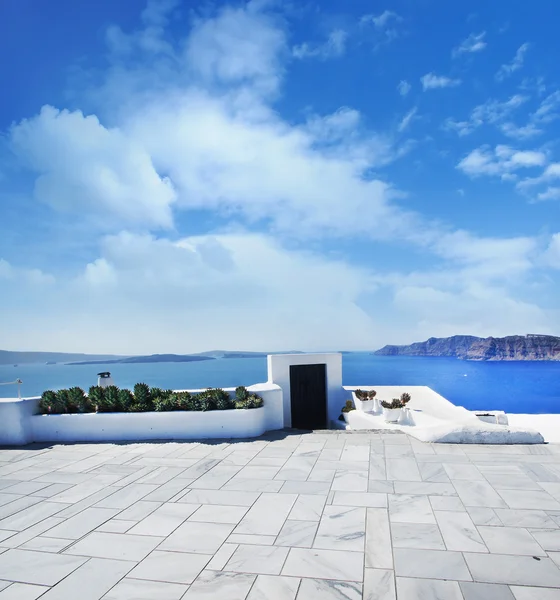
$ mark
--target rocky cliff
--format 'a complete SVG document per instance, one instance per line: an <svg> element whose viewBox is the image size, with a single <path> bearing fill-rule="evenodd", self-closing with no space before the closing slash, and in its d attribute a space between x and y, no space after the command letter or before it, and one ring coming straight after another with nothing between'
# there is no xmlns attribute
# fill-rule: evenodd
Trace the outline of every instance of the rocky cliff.
<svg viewBox="0 0 560 600"><path fill-rule="evenodd" d="M376 355L386 355L455 357L468 360L492 361L505 360L560 360L560 337L544 335L510 336L499 338L482 338L464 335L459 335L446 338L431 338L423 342L419 342L406 346L388 345L375 352Z"/></svg>

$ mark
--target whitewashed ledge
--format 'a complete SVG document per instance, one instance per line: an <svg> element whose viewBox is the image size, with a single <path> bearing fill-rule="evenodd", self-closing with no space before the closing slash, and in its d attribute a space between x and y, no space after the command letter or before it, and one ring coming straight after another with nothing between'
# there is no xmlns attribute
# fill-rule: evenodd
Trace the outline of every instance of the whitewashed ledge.
<svg viewBox="0 0 560 600"><path fill-rule="evenodd" d="M102 413L47 415L37 414L40 397L22 399L0 399L0 445L22 445L34 442L85 442L170 440L179 439L224 439L257 437L268 431L284 428L282 389L278 385L267 383L248 386L247 390L259 394L263 399L263 408L218 410L204 412L194 411L151 412L137 413ZM225 388L228 392L233 393L235 388Z"/></svg>
<svg viewBox="0 0 560 600"><path fill-rule="evenodd" d="M358 410L351 411L347 416L348 422L347 427L353 430L365 430L380 429L399 430L423 442L438 443L481 444L544 444L546 439L540 431L529 424L530 420L525 421L511 418L516 415L508 415L509 424L494 424L479 419L476 413L481 411L471 411L453 404L430 388L425 386L361 386L363 390L376 389L379 400L388 400L398 397L404 392L411 393L412 399L409 404L411 420L411 424L396 424L386 423L381 415L374 415ZM552 417L558 426L560 422L560 415L538 415L538 417ZM560 442L560 434L557 429L555 438L546 440ZM348 392L355 390L357 386L344 386Z"/></svg>

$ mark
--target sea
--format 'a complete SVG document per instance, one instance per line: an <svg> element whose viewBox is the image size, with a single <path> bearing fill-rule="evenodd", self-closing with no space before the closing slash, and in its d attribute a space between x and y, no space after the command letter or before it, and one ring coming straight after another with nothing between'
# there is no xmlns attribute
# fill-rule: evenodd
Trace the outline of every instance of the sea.
<svg viewBox="0 0 560 600"><path fill-rule="evenodd" d="M560 414L560 362L472 362L452 358L375 356L369 352L343 353L343 384L364 386L387 385L427 385L455 404L471 410L503 410L510 413L545 414ZM232 358L183 363L103 364L86 365L42 364L0 365L0 383L22 379L21 392L23 397L40 395L44 390L78 386L86 390L97 382L97 372L110 370L116 385L131 389L137 381L168 389L192 389L210 387L234 387L267 381L266 357L252 358ZM16 397L18 388L14 385L0 385L0 397Z"/></svg>

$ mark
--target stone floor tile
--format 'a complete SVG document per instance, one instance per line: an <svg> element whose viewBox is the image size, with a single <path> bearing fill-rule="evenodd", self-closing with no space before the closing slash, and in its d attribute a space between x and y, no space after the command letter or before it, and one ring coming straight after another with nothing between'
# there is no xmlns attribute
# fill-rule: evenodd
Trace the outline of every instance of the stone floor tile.
<svg viewBox="0 0 560 600"><path fill-rule="evenodd" d="M304 494L300 494L297 499L288 517L290 520L305 521L319 521L321 517L326 500L326 496L314 494L308 495Z"/></svg>
<svg viewBox="0 0 560 600"><path fill-rule="evenodd" d="M317 482L327 482L332 483L333 480L336 474L336 470L322 469L313 468L307 480L307 481L312 482L312 481Z"/></svg>
<svg viewBox="0 0 560 600"><path fill-rule="evenodd" d="M395 574L399 577L405 577L452 580L473 581L462 554L458 552L394 548Z"/></svg>
<svg viewBox="0 0 560 600"><path fill-rule="evenodd" d="M368 475L367 471L337 471L331 487L332 491L337 491L337 490L349 492L367 492L368 482Z"/></svg>
<svg viewBox="0 0 560 600"><path fill-rule="evenodd" d="M219 464L191 483L189 487L192 489L221 489L228 481L242 470L242 466L224 465Z"/></svg>
<svg viewBox="0 0 560 600"><path fill-rule="evenodd" d="M302 579L297 596L297 600L315 600L319 598L326 600L362 600L362 585L358 583L354 583L346 581L336 581L321 579Z"/></svg>
<svg viewBox="0 0 560 600"><path fill-rule="evenodd" d="M452 511L463 512L466 510L459 497L451 496L428 496L433 510L436 511Z"/></svg>
<svg viewBox="0 0 560 600"><path fill-rule="evenodd" d="M366 520L366 508L355 508L336 506L331 505L325 507L317 532L313 546L315 548L356 551L364 551Z"/></svg>
<svg viewBox="0 0 560 600"><path fill-rule="evenodd" d="M223 570L227 571L273 575L279 575L288 554L289 548L273 546L242 545L238 546Z"/></svg>
<svg viewBox="0 0 560 600"><path fill-rule="evenodd" d="M379 493L394 493L394 484L392 481L374 480L370 479L368 482L368 492Z"/></svg>
<svg viewBox="0 0 560 600"><path fill-rule="evenodd" d="M109 496L98 502L95 506L99 508L106 508L125 509L142 499L155 490L159 486L151 484L140 484L132 483L123 488L119 489Z"/></svg>
<svg viewBox="0 0 560 600"><path fill-rule="evenodd" d="M399 598L414 600L418 599L427 600L463 600L459 584L455 581L442 581L434 579L422 579L416 578L396 577L396 584L397 592Z"/></svg>
<svg viewBox="0 0 560 600"><path fill-rule="evenodd" d="M168 536L200 507L197 505L174 503L166 503L152 513L129 530L129 534L152 536Z"/></svg>
<svg viewBox="0 0 560 600"><path fill-rule="evenodd" d="M37 536L18 547L24 550L33 550L45 552L59 553L74 542L74 540L39 536Z"/></svg>
<svg viewBox="0 0 560 600"><path fill-rule="evenodd" d="M239 477L249 479L257 479L264 480L268 479L272 480L279 471L281 466L262 466L254 465L253 460L248 465L242 468L238 473ZM273 459L267 459L270 460L275 460Z"/></svg>
<svg viewBox="0 0 560 600"><path fill-rule="evenodd" d="M128 579L123 579L105 595L101 600L181 600L187 589L186 585L158 582L153 582L144 580Z"/></svg>
<svg viewBox="0 0 560 600"><path fill-rule="evenodd" d="M430 524L398 523L392 523L391 528L392 543L393 547L402 548L430 549L437 550L446 550L438 525Z"/></svg>
<svg viewBox="0 0 560 600"><path fill-rule="evenodd" d="M295 600L301 580L299 578L265 575L258 575L258 576L246 600Z"/></svg>
<svg viewBox="0 0 560 600"><path fill-rule="evenodd" d="M1 545L10 548L16 548L22 545L55 526L63 522L63 519L56 517L49 517L15 535L9 537L2 542Z"/></svg>
<svg viewBox="0 0 560 600"><path fill-rule="evenodd" d="M511 590L515 599L516 600L560 600L560 589L556 588L521 587L511 586Z"/></svg>
<svg viewBox="0 0 560 600"><path fill-rule="evenodd" d="M185 502L190 504L207 505L243 506L248 507L252 506L259 497L261 493L252 491L212 490L192 490L187 494L181 498L180 502Z"/></svg>
<svg viewBox="0 0 560 600"><path fill-rule="evenodd" d="M328 493L331 487L331 481L291 481L285 480L279 491L280 493L297 494L316 494L323 495Z"/></svg>
<svg viewBox="0 0 560 600"><path fill-rule="evenodd" d="M233 477L229 482L222 487L221 491L256 492L261 492L276 493L281 489L284 483L284 479L266 480L247 479L245 478Z"/></svg>
<svg viewBox="0 0 560 600"><path fill-rule="evenodd" d="M297 499L296 494L277 494L263 493L253 505L235 529L235 533L241 534L264 535L277 535L280 531L288 515L291 511Z"/></svg>
<svg viewBox="0 0 560 600"><path fill-rule="evenodd" d="M248 510L248 507L216 505L207 505L201 507L189 517L188 521L223 523L237 524L244 517Z"/></svg>
<svg viewBox="0 0 560 600"><path fill-rule="evenodd" d="M500 509L487 508L481 507L467 507L466 509L472 520L477 526L481 525L494 526L500 526L504 524L502 522L495 512Z"/></svg>
<svg viewBox="0 0 560 600"><path fill-rule="evenodd" d="M73 556L46 553L33 551L10 549L0 555L0 579L23 583L51 586L56 584L86 562L85 558Z"/></svg>
<svg viewBox="0 0 560 600"><path fill-rule="evenodd" d="M551 530L531 529L530 533L544 550L551 551L560 552L560 530Z"/></svg>
<svg viewBox="0 0 560 600"><path fill-rule="evenodd" d="M434 515L427 496L415 495L393 494L395 495L388 495L389 505L389 514L391 522L428 523L436 524Z"/></svg>
<svg viewBox="0 0 560 600"><path fill-rule="evenodd" d="M544 551L535 540L533 536L525 529L516 527L497 527L479 526L478 529L491 553L498 554L529 555L532 556L547 556Z"/></svg>
<svg viewBox="0 0 560 600"><path fill-rule="evenodd" d="M429 482L444 483L449 483L450 480L442 464L427 462L418 462L419 470L423 481Z"/></svg>
<svg viewBox="0 0 560 600"><path fill-rule="evenodd" d="M131 578L182 584L191 584L206 566L210 558L208 555L179 552L168 552L155 550L137 565L128 575Z"/></svg>
<svg viewBox="0 0 560 600"><path fill-rule="evenodd" d="M42 521L59 513L69 505L45 501L38 503L23 509L0 521L0 529L9 530L22 531L40 523Z"/></svg>
<svg viewBox="0 0 560 600"><path fill-rule="evenodd" d="M403 481L407 482L422 481L416 460L413 458L386 458L387 479L395 481Z"/></svg>
<svg viewBox="0 0 560 600"><path fill-rule="evenodd" d="M451 483L420 482L413 482L395 481L394 483L395 493L399 494L420 495L457 496L456 491Z"/></svg>
<svg viewBox="0 0 560 600"><path fill-rule="evenodd" d="M538 561L529 556L516 556L506 555L465 553L464 557L475 581L493 583L549 587L560 587L560 570L551 559L542 558Z"/></svg>
<svg viewBox="0 0 560 600"><path fill-rule="evenodd" d="M489 552L470 517L467 512L436 511L435 514L438 525L448 550L455 551Z"/></svg>
<svg viewBox="0 0 560 600"><path fill-rule="evenodd" d="M393 558L390 528L388 510L381 508L366 508L366 528L365 551L365 566L369 568L389 569L393 569Z"/></svg>
<svg viewBox="0 0 560 600"><path fill-rule="evenodd" d="M176 496L180 496L194 480L190 479L176 478L160 486L152 492L144 496L143 500L147 502L165 502L172 501Z"/></svg>
<svg viewBox="0 0 560 600"><path fill-rule="evenodd" d="M358 507L386 508L388 503L386 494L381 493L361 492L354 492L339 491L335 492L332 504L341 506Z"/></svg>
<svg viewBox="0 0 560 600"><path fill-rule="evenodd" d="M129 521L117 519L112 519L95 528L97 532L98 531L113 533L125 533L131 529L132 527L136 525L137 521Z"/></svg>
<svg viewBox="0 0 560 600"><path fill-rule="evenodd" d="M488 482L484 481L471 481L455 480L453 484L459 496L466 507L502 508L509 508L504 500Z"/></svg>
<svg viewBox="0 0 560 600"><path fill-rule="evenodd" d="M162 542L159 549L163 550L179 552L187 552L205 554L214 554L233 531L236 526L231 524L203 523L187 521L181 525Z"/></svg>
<svg viewBox="0 0 560 600"><path fill-rule="evenodd" d="M274 545L274 544L278 536L270 535L260 535L240 534L232 533L227 539L228 543L237 544L244 544L267 545Z"/></svg>
<svg viewBox="0 0 560 600"><path fill-rule="evenodd" d="M282 575L299 577L361 582L363 578L364 558L364 553L316 549L291 548L282 571Z"/></svg>
<svg viewBox="0 0 560 600"><path fill-rule="evenodd" d="M313 544L319 523L311 521L299 521L287 520L276 539L275 544L280 546L301 547L310 548Z"/></svg>
<svg viewBox="0 0 560 600"><path fill-rule="evenodd" d="M134 567L134 563L120 560L110 560L93 558L41 596L42 600L67 600L79 598L81 600L98 600L117 583Z"/></svg>
<svg viewBox="0 0 560 600"><path fill-rule="evenodd" d="M559 529L559 524L555 521L542 510L520 509L495 509L496 514L503 525L514 527L530 527L544 529Z"/></svg>
<svg viewBox="0 0 560 600"><path fill-rule="evenodd" d="M257 575L242 573L234 573L218 571L204 571L190 587L181 600L211 600L219 598L223 598L229 600L244 600L255 581Z"/></svg>
<svg viewBox="0 0 560 600"><path fill-rule="evenodd" d="M393 570L373 569L366 568L365 571L363 587L363 600L396 600L395 578Z"/></svg>
<svg viewBox="0 0 560 600"><path fill-rule="evenodd" d="M216 553L207 565L205 569L212 570L223 570L231 556L238 546L237 544L229 543L224 543Z"/></svg>
<svg viewBox="0 0 560 600"><path fill-rule="evenodd" d="M544 491L514 490L497 490L500 495L507 504L507 507L514 509L531 509L554 510L560 510L560 503L548 493Z"/></svg>
<svg viewBox="0 0 560 600"><path fill-rule="evenodd" d="M371 455L369 463L369 474L368 476L369 480L387 480L386 472L386 468L385 459L383 455Z"/></svg>
<svg viewBox="0 0 560 600"><path fill-rule="evenodd" d="M17 534L18 532L16 531L0 530L0 543L5 540Z"/></svg>
<svg viewBox="0 0 560 600"><path fill-rule="evenodd" d="M471 481L480 480L485 481L484 477L477 467L471 464L451 463L449 464L443 463L443 467L448 476L452 481L457 480L464 480Z"/></svg>
<svg viewBox="0 0 560 600"><path fill-rule="evenodd" d="M462 582L459 584L465 600L514 600L513 594L511 593L510 588L506 585L469 582Z"/></svg>
<svg viewBox="0 0 560 600"><path fill-rule="evenodd" d="M15 583L0 592L0 600L36 600L44 594L49 588L43 586Z"/></svg>
<svg viewBox="0 0 560 600"><path fill-rule="evenodd" d="M62 538L73 540L78 539L95 529L105 522L111 519L118 513L117 509L89 508L46 531L46 533L49 537Z"/></svg>
<svg viewBox="0 0 560 600"><path fill-rule="evenodd" d="M9 486L2 489L2 494L8 494L27 495L34 494L39 491L49 486L50 484L46 482L26 481L21 482L14 482L14 485Z"/></svg>
<svg viewBox="0 0 560 600"><path fill-rule="evenodd" d="M151 551L163 541L162 537L145 536L125 534L108 533L100 532L94 532L89 534L65 550L64 555L74 555L90 557L113 559L135 561L139 561L146 557Z"/></svg>

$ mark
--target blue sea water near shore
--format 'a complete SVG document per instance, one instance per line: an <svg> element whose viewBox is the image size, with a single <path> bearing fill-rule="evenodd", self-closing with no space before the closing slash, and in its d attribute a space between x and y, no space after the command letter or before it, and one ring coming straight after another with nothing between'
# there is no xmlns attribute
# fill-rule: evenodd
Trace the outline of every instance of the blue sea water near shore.
<svg viewBox="0 0 560 600"><path fill-rule="evenodd" d="M375 356L369 353L345 353L343 357L343 385L427 385L455 404L469 409L502 410L512 413L526 413L537 414L560 413L560 362L471 362L451 358ZM122 387L131 387L139 380L161 388L184 389L211 387L232 387L267 381L266 357L222 359L187 363L161 363L94 365L0 365L0 382L12 381L19 377L23 382L22 396L38 396L46 389L55 389L77 385L86 389L97 382L97 372L105 370L111 371L116 384ZM0 397L16 397L16 386L0 386Z"/></svg>

